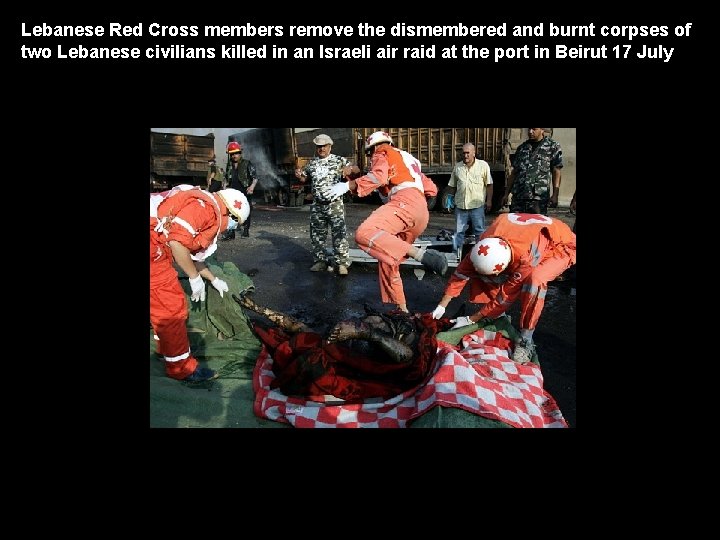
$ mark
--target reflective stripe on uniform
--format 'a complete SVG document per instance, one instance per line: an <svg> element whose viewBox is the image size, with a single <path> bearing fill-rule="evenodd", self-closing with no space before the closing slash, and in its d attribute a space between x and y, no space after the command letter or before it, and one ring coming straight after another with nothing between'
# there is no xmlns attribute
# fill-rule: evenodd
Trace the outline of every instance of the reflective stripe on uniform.
<svg viewBox="0 0 720 540"><path fill-rule="evenodd" d="M189 348L187 352L181 355L173 357L165 356L164 359L167 362L177 362L189 358L191 353Z"/></svg>
<svg viewBox="0 0 720 540"><path fill-rule="evenodd" d="M496 298L496 300L499 304L506 305L510 305L513 303L511 302L507 302L505 296L501 293L503 292L499 292Z"/></svg>
<svg viewBox="0 0 720 540"><path fill-rule="evenodd" d="M197 236L198 232L186 221L181 218L177 217L173 218L172 223L176 223L186 229L193 237Z"/></svg>
<svg viewBox="0 0 720 540"><path fill-rule="evenodd" d="M400 184L393 187L390 192L390 197L395 194L399 191L403 189L415 187L422 193L424 194L424 188L422 184L422 181L418 179L414 179L414 181L410 182L404 182Z"/></svg>
<svg viewBox="0 0 720 540"><path fill-rule="evenodd" d="M368 247L373 247L374 245L374 241L382 235L387 233L383 230L378 230L378 232L370 238L368 243Z"/></svg>
<svg viewBox="0 0 720 540"><path fill-rule="evenodd" d="M377 177L371 172L370 172L365 176L368 178L375 184L379 186L381 185L381 184Z"/></svg>
<svg viewBox="0 0 720 540"><path fill-rule="evenodd" d="M530 253L532 257L531 264L532 267L536 267L539 263L542 254L537 243L533 242L530 247Z"/></svg>
<svg viewBox="0 0 720 540"><path fill-rule="evenodd" d="M522 292L531 295L536 295L540 299L545 299L547 292L547 288L540 288L539 286L530 284L526 284L522 286Z"/></svg>
<svg viewBox="0 0 720 540"><path fill-rule="evenodd" d="M455 272L454 273L454 277L458 277L456 278L461 279L464 281L468 281L470 278L470 277L464 274L458 273L457 271Z"/></svg>

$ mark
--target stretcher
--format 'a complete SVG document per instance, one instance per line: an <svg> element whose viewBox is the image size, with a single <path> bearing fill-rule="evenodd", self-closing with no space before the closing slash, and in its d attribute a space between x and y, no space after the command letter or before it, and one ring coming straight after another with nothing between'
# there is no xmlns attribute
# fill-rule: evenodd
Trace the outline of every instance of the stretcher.
<svg viewBox="0 0 720 540"><path fill-rule="evenodd" d="M448 262L448 267L454 268L458 266L460 259L458 252L453 250L453 243L450 241L439 241L431 238L419 237L413 244L416 248L425 247L437 250L445 256ZM359 248L350 248L349 253L350 258L353 263L376 263L379 261ZM422 267L421 263L412 258L408 258L400 265Z"/></svg>

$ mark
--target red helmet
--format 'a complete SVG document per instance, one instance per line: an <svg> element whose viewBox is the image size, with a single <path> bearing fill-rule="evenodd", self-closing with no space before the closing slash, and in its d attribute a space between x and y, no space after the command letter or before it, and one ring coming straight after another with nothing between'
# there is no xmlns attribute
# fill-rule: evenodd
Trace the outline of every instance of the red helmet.
<svg viewBox="0 0 720 540"><path fill-rule="evenodd" d="M242 147L240 143L233 141L228 143L227 148L227 153L229 154L238 153L242 151Z"/></svg>

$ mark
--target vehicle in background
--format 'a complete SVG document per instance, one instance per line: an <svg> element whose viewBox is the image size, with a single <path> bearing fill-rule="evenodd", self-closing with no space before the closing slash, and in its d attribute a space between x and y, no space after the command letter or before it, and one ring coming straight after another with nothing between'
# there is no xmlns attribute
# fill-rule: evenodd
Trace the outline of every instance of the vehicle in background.
<svg viewBox="0 0 720 540"><path fill-rule="evenodd" d="M492 212L499 211L504 192L506 172L510 167L510 159L515 150L527 137L527 128L256 128L247 131L230 135L229 140L235 140L244 145L244 152L257 167L263 189L267 189L267 180L263 186L263 179L271 178L272 189L287 193L291 206L309 199L309 186L298 183L293 174L295 169L302 167L315 156L315 146L312 141L320 133L325 133L333 139L332 153L346 157L357 164L365 171L369 163L364 147L367 136L373 132L381 130L389 133L397 147L410 153L420 160L423 170L438 186L439 195L436 199L440 202L454 165L462 160L462 146L469 141L475 144L478 158L488 162L493 175L494 187ZM358 201L379 202L379 198L368 197Z"/></svg>
<svg viewBox="0 0 720 540"><path fill-rule="evenodd" d="M216 137L211 133L203 136L169 133L163 133L150 131L149 149L150 159L150 191L155 192L169 189L178 184L205 185L209 168L208 161L215 157L214 145Z"/></svg>

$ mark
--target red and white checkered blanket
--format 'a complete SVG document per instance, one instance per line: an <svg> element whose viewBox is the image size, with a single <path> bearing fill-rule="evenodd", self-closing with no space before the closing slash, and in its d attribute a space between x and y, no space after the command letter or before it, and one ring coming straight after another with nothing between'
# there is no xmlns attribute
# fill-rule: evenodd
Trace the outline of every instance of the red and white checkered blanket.
<svg viewBox="0 0 720 540"><path fill-rule="evenodd" d="M409 422L437 406L455 407L517 427L568 427L554 399L544 391L542 374L539 366L531 363L518 364L509 359L511 342L499 333L480 329L464 337L458 350L440 341L437 354L440 358L435 370L423 384L387 400L369 399L361 403L346 404L332 396L327 396L324 402L306 400L300 397L290 397L269 388L274 376L272 369L273 360L263 347L254 371L253 380L255 393L254 412L259 417L291 424L296 427L406 427Z"/></svg>

